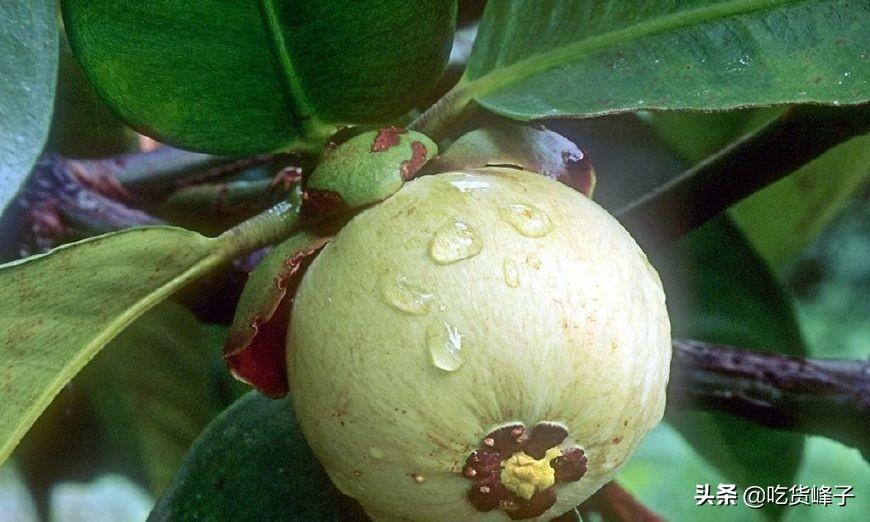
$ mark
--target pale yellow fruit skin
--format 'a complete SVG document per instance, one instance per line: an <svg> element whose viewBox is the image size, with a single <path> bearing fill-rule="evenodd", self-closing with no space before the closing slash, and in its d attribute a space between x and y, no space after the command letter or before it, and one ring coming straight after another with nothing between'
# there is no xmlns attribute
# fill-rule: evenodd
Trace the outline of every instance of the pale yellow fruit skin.
<svg viewBox="0 0 870 522"><path fill-rule="evenodd" d="M375 520L510 520L500 509L481 514L465 498L473 483L461 474L467 456L495 426L521 420L528 428L543 420L563 423L570 433L562 447L577 443L588 456L588 472L577 482L556 485L557 503L536 520L547 520L573 508L611 479L642 438L662 418L671 351L669 323L660 279L637 244L615 219L588 198L544 176L510 169L484 169L467 173L448 173L417 179L380 204L356 216L317 257L302 280L295 302L288 340L288 368L296 413L306 436L336 485L345 493L358 499ZM483 244L480 254L446 265L435 264L428 253L434 232L457 217L477 231ZM432 365L426 343L428 326L445 321L461 333L464 364L457 371L447 372ZM399 275L434 296L425 315L409 315L387 304L382 289L384 281ZM542 237L525 237L503 219L503 207L516 203L535 206L549 216L554 228ZM519 276L516 288L505 283L505 259L515 262ZM487 188L467 189L484 182Z"/></svg>

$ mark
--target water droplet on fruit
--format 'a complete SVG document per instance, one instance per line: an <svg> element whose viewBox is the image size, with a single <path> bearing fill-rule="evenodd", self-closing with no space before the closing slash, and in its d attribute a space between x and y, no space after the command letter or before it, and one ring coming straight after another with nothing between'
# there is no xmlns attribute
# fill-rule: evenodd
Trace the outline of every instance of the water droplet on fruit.
<svg viewBox="0 0 870 522"><path fill-rule="evenodd" d="M448 264L472 257L479 253L482 249L482 242L475 229L460 220L456 219L440 228L435 234L430 245L430 254L435 261L440 264Z"/></svg>
<svg viewBox="0 0 870 522"><path fill-rule="evenodd" d="M430 326L427 333L427 344L431 361L433 365L442 370L450 372L455 371L465 363L461 353L462 347L462 337L457 328L453 327L447 323L439 322Z"/></svg>
<svg viewBox="0 0 870 522"><path fill-rule="evenodd" d="M544 236L552 230L553 226L552 222L548 216L541 210L529 205L521 204L512 204L502 209L502 217L507 222L522 235L535 238Z"/></svg>
<svg viewBox="0 0 870 522"><path fill-rule="evenodd" d="M385 279L382 289L384 299L392 306L398 310L413 315L423 315L427 314L434 295L408 282L406 277L402 276L396 277L389 277Z"/></svg>
<svg viewBox="0 0 870 522"><path fill-rule="evenodd" d="M385 455L383 451L383 450L380 449L375 447L371 447L373 448L370 448L370 454L373 458L378 459L383 459Z"/></svg>
<svg viewBox="0 0 870 522"><path fill-rule="evenodd" d="M541 267L541 260L534 254L529 254L526 258L526 264L531 268L536 270Z"/></svg>
<svg viewBox="0 0 870 522"><path fill-rule="evenodd" d="M503 270L505 283L512 288L517 288L519 285L519 272L518 268L516 264L513 260L506 258L503 264Z"/></svg>

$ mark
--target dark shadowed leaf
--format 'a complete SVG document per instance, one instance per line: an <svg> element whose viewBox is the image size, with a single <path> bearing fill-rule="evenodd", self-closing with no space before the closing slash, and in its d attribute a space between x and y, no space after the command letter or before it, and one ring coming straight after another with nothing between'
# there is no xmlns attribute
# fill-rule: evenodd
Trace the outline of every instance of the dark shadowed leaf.
<svg viewBox="0 0 870 522"><path fill-rule="evenodd" d="M53 106L58 56L58 35L56 21L55 2L51 0L4 0L0 5L0 213L15 195L21 183L29 173L42 149L48 133Z"/></svg>
<svg viewBox="0 0 870 522"><path fill-rule="evenodd" d="M820 233L854 193L870 179L870 136L865 135L851 140L830 150L794 173L732 207L729 214L742 229L756 249L772 267L778 268L789 262Z"/></svg>
<svg viewBox="0 0 870 522"><path fill-rule="evenodd" d="M724 217L719 217L693 232L676 245L666 258L656 263L661 270L669 301L669 308L675 337L686 337L750 348L756 350L802 355L806 353L789 299L776 280L736 227ZM730 479L741 485L764 485L791 484L800 463L803 445L803 435L770 430L724 414L669 411L669 418L698 452L719 468Z"/></svg>
<svg viewBox="0 0 870 522"><path fill-rule="evenodd" d="M867 180L870 173L870 137L865 135L850 140L830 149L785 178L738 203L728 213L741 228L760 255L776 270L788 262L819 233L853 193ZM783 111L776 109L762 109L749 111L733 111L711 114L672 112L654 114L651 121L654 127L680 156L693 163L700 161L746 133L756 130Z"/></svg>
<svg viewBox="0 0 870 522"><path fill-rule="evenodd" d="M870 40L865 22L870 14L870 5L860 0L775 1L763 0L697 0L682 2L659 0L640 3L621 0L582 2L575 0L495 0L488 3L466 73L456 92L495 112L520 120L564 116L588 116L640 109L717 109L789 103L853 104L869 99L870 60L865 59Z"/></svg>
<svg viewBox="0 0 870 522"><path fill-rule="evenodd" d="M267 520L300 521L339 521L338 494L308 446L294 417L290 398L272 400L251 391L214 420L206 429L193 446L171 486L158 502L148 521L229 520L244 521Z"/></svg>
<svg viewBox="0 0 870 522"><path fill-rule="evenodd" d="M643 113L642 118L648 121L674 151L677 154L691 164L697 163L720 150L743 135L758 129L783 113L785 109L780 107L771 107L767 108L743 109L716 112L673 111L649 113Z"/></svg>
<svg viewBox="0 0 870 522"><path fill-rule="evenodd" d="M0 388L4 400L0 404L0 463L4 460L55 395L101 348L143 313L189 281L223 261L232 253L218 240L208 239L196 233L172 227L152 227L122 231L63 246L48 253L0 266L0 363Z"/></svg>
<svg viewBox="0 0 870 522"><path fill-rule="evenodd" d="M108 442L122 452L135 453L132 457L144 473L152 494L158 494L168 486L189 447L206 425L222 408L219 392L221 382L213 371L213 364L225 335L225 327L201 324L186 308L168 300L145 314L115 338L82 372L79 382L95 406Z"/></svg>
<svg viewBox="0 0 870 522"><path fill-rule="evenodd" d="M319 147L337 125L385 120L409 110L439 79L448 58L455 20L456 0L382 0L362 2L355 0L262 0L258 2L210 2L202 0L168 0L140 2L118 2L111 0L64 0L63 13L71 44L100 95L132 126L163 141L191 149L217 153L238 154L283 149Z"/></svg>

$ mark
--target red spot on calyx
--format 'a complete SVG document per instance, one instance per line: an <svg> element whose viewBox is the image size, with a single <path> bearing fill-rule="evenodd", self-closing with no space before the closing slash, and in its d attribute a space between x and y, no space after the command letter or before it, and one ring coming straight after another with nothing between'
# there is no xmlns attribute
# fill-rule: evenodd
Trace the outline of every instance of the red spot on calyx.
<svg viewBox="0 0 870 522"><path fill-rule="evenodd" d="M371 147L371 153L383 152L394 146L398 145L399 141L399 134L403 134L407 132L404 128L392 125L378 130Z"/></svg>
<svg viewBox="0 0 870 522"><path fill-rule="evenodd" d="M348 211L350 207L344 200L341 195L334 191L318 189L306 189L302 195L302 200L300 212L304 217L311 218L326 217Z"/></svg>
<svg viewBox="0 0 870 522"><path fill-rule="evenodd" d="M285 346L289 305L284 299L273 314L268 319L261 323L255 322L252 326L257 331L244 348L232 354L224 356L226 364L235 377L251 385L263 394L273 398L280 398L288 392Z"/></svg>
<svg viewBox="0 0 870 522"><path fill-rule="evenodd" d="M568 435L567 429L557 424L542 422L529 431L520 424L508 425L493 431L483 438L480 446L469 455L462 472L465 477L474 481L466 496L478 511L487 512L497 508L505 512L510 518L516 520L533 518L541 515L554 505L557 499L556 492L551 488L536 492L528 499L519 496L505 486L501 481L502 462L521 450L536 459L542 459L548 449L558 446ZM556 483L577 481L586 473L587 461L583 450L578 447L570 447L562 450L562 455L549 462L554 470Z"/></svg>
<svg viewBox="0 0 870 522"><path fill-rule="evenodd" d="M285 395L289 388L286 365L286 335L292 311L292 301L289 296L294 295L301 279L301 275L316 253L329 241L329 237L324 236L313 242L309 246L284 261L280 271L274 275L274 282L277 290L264 305L258 308L258 315L251 318L249 325L245 328L236 329L234 325L224 346L224 360L232 374L240 380L252 386L265 395L274 398L279 398Z"/></svg>
<svg viewBox="0 0 870 522"><path fill-rule="evenodd" d="M414 141L411 143L412 155L409 160L403 161L400 167L400 173L403 180L408 181L414 177L414 176L427 161L428 152L424 144L418 141Z"/></svg>

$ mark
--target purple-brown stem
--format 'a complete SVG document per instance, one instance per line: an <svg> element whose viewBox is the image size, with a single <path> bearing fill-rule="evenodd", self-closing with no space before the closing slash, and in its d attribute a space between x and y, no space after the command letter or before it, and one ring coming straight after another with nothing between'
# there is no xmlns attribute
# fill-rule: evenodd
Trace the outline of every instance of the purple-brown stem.
<svg viewBox="0 0 870 522"><path fill-rule="evenodd" d="M598 513L605 522L660 522L664 519L645 506L615 482L609 482L577 508L582 515L588 515L592 513Z"/></svg>
<svg viewBox="0 0 870 522"><path fill-rule="evenodd" d="M673 342L674 351L668 394L669 407L724 412L767 427L825 436L861 450L865 458L870 458L870 361L802 358L770 353L760 353L729 346L679 339Z"/></svg>

